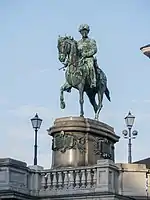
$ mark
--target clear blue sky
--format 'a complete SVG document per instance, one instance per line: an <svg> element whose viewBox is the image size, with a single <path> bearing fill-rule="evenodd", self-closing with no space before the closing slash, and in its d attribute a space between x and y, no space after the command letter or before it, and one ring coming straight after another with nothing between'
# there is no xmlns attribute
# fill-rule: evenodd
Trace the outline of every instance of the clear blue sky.
<svg viewBox="0 0 150 200"><path fill-rule="evenodd" d="M1 70L0 77L0 130L1 134L0 157L11 157L25 161L29 164L32 164L33 150L33 131L30 123L30 119L37 111L43 120L42 126L39 132L39 164L49 168L51 161L51 140L46 131L52 124L55 118L63 116L78 115L79 111L78 94L75 90L70 94L66 94L66 99L67 107L63 112L59 107L59 90L60 86L64 81L64 73L57 70L62 66L57 58L57 37L66 33L79 39L78 26L82 23L88 23L91 27L90 37L94 38L97 42L98 48L98 52L97 56L99 64L106 74L108 79L108 86L111 92L112 103L110 103L104 98L104 106L100 117L101 121L105 122L114 127L117 135L121 136L121 131L125 128L124 119L129 110L136 116L135 128L139 131L139 135L133 143L133 161L150 155L150 150L149 146L150 136L149 130L150 116L150 60L140 52L140 47L150 42L150 27L149 23L150 15L150 0L116 0L112 1L108 0L97 0L93 1L81 0L72 1L72 0L55 1L45 0L0 0L0 66ZM127 142L122 137L116 147L116 156L117 162L127 162ZM85 117L93 117L93 111L86 97L85 98Z"/></svg>

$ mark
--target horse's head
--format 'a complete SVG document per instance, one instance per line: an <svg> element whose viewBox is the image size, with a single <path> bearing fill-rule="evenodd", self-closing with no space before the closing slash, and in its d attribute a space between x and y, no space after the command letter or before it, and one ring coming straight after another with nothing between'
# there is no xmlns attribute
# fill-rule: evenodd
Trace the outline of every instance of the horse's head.
<svg viewBox="0 0 150 200"><path fill-rule="evenodd" d="M67 56L69 52L69 44L67 40L68 40L68 37L60 37L59 35L58 41L58 45L57 45L59 56L60 63L61 62L65 62Z"/></svg>
<svg viewBox="0 0 150 200"><path fill-rule="evenodd" d="M59 54L59 58L60 62L65 62L67 55L69 55L71 50L72 45L75 41L76 42L73 38L69 36L68 38L68 36L62 37L59 36L58 40L58 44L57 46Z"/></svg>

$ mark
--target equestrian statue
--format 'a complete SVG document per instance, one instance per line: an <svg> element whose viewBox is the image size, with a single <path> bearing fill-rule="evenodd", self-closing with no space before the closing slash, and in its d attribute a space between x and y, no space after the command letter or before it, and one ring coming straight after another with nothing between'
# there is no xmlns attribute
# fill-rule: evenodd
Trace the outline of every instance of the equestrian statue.
<svg viewBox="0 0 150 200"><path fill-rule="evenodd" d="M84 101L84 92L88 95L89 100L93 107L95 114L95 119L98 120L100 112L102 108L103 95L105 94L108 100L110 101L110 96L109 91L107 85L107 79L105 74L99 67L97 63L97 59L93 56L97 53L97 48L96 41L87 37L90 30L89 26L87 24L83 24L79 26L79 31L82 36L82 39L78 41L74 40L74 38L70 36L59 37L57 46L58 50L59 60L64 66L59 69L65 70L65 74L66 82L61 86L60 91L60 105L63 110L65 107L64 95L64 91L71 92L72 87L79 91L80 114L81 117L84 117L84 111L83 107ZM97 93L98 99L98 104L95 98Z"/></svg>

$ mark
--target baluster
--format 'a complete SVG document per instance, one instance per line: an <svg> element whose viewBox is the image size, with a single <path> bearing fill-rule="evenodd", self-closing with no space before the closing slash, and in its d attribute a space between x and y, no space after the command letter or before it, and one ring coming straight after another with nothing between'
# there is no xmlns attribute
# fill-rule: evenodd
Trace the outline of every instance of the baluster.
<svg viewBox="0 0 150 200"><path fill-rule="evenodd" d="M44 176L45 181L44 188L45 189L49 188L48 187L48 183L49 173L46 173Z"/></svg>
<svg viewBox="0 0 150 200"><path fill-rule="evenodd" d="M67 189L68 189L69 183L68 176L69 176L67 171L64 171L64 188Z"/></svg>
<svg viewBox="0 0 150 200"><path fill-rule="evenodd" d="M46 188L50 189L51 187L51 173L47 173L45 176L45 183L48 183L46 184L45 184L45 188Z"/></svg>
<svg viewBox="0 0 150 200"><path fill-rule="evenodd" d="M76 171L75 182L76 188L79 188L80 186L80 171L78 170Z"/></svg>
<svg viewBox="0 0 150 200"><path fill-rule="evenodd" d="M41 183L41 189L43 190L44 189L45 191L45 174L42 174Z"/></svg>
<svg viewBox="0 0 150 200"><path fill-rule="evenodd" d="M57 189L57 172L53 172L52 175L53 173L53 178L52 183L53 181L53 189Z"/></svg>
<svg viewBox="0 0 150 200"><path fill-rule="evenodd" d="M91 169L87 169L87 187L91 187Z"/></svg>
<svg viewBox="0 0 150 200"><path fill-rule="evenodd" d="M97 172L95 168L93 168L92 172L93 170L93 181L92 185L94 188L96 184Z"/></svg>
<svg viewBox="0 0 150 200"><path fill-rule="evenodd" d="M74 171L70 170L72 171L69 171L69 175L68 173L69 177L69 188L73 189L74 187Z"/></svg>
<svg viewBox="0 0 150 200"><path fill-rule="evenodd" d="M81 169L81 175L82 173L81 178L81 187L84 188L86 187L86 173L85 175L86 172L84 168L82 171Z"/></svg>
<svg viewBox="0 0 150 200"><path fill-rule="evenodd" d="M63 181L62 176L62 172L58 172L58 188L61 189L62 187L62 183Z"/></svg>

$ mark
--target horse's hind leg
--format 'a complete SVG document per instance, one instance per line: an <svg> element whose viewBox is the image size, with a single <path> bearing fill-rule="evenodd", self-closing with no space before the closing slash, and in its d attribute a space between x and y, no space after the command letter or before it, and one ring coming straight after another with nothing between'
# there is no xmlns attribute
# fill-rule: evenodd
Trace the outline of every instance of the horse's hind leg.
<svg viewBox="0 0 150 200"><path fill-rule="evenodd" d="M80 110L80 117L84 117L84 111L83 107L84 101L84 84L80 84L78 87L79 92L79 96Z"/></svg>
<svg viewBox="0 0 150 200"><path fill-rule="evenodd" d="M102 94L99 90L98 92L98 107L97 111L95 115L95 119L98 120L99 118L99 114L103 106L102 104L103 98L103 92Z"/></svg>
<svg viewBox="0 0 150 200"><path fill-rule="evenodd" d="M89 100L93 107L95 114L97 113L98 106L96 102L95 97L96 93L91 91L91 92L86 91L87 97L88 95Z"/></svg>
<svg viewBox="0 0 150 200"><path fill-rule="evenodd" d="M64 109L65 107L64 95L64 91L71 92L71 86L66 82L65 84L61 86L60 91L60 105L61 109Z"/></svg>

